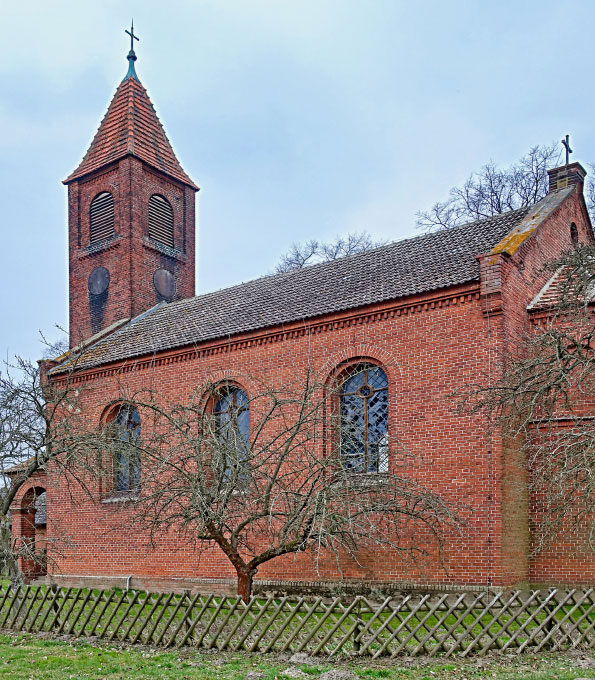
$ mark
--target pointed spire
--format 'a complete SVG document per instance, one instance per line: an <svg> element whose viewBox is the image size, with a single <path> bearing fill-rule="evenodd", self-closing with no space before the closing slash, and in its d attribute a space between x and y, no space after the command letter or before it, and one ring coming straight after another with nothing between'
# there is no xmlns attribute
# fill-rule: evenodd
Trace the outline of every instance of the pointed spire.
<svg viewBox="0 0 595 680"><path fill-rule="evenodd" d="M133 48L133 41L139 39L134 34L132 25L130 32L126 31L131 37L131 49L128 55L129 65L129 72L117 89L96 134L85 156L75 171L64 181L66 184L128 155L135 156L154 168L197 190L198 188L183 170L175 154L146 90L140 82L134 70L134 62L136 58Z"/></svg>
<svg viewBox="0 0 595 680"><path fill-rule="evenodd" d="M131 42L130 50L127 56L127 60L129 61L129 65L127 73L124 79L133 78L139 80L137 75L135 69L134 63L137 59L134 49L134 40L140 41L139 39L134 33L134 26L132 18L131 27L131 31L125 30L125 33L130 36L130 44Z"/></svg>

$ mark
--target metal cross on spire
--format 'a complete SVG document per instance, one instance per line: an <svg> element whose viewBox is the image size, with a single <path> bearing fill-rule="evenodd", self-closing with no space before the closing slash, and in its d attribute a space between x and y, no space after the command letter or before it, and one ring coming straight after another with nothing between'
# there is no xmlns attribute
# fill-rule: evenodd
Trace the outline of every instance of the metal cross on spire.
<svg viewBox="0 0 595 680"><path fill-rule="evenodd" d="M565 149L565 155L566 165L570 164L569 163L569 157L572 152L573 154L573 151L570 147L569 139L569 135L567 134L564 139L560 140Z"/></svg>
<svg viewBox="0 0 595 680"><path fill-rule="evenodd" d="M140 41L139 40L139 39L135 34L134 36L134 31L133 18L131 24L131 31L125 30L125 33L129 35L131 44L130 51L134 53L134 40Z"/></svg>
<svg viewBox="0 0 595 680"><path fill-rule="evenodd" d="M140 41L139 39L134 33L134 25L132 19L131 27L131 31L125 30L125 33L130 36L130 41L131 45L130 50L127 56L129 62L129 66L128 71L124 79L125 80L131 77L137 80L139 79L135 71L134 63L137 59L136 55L134 51L134 40Z"/></svg>

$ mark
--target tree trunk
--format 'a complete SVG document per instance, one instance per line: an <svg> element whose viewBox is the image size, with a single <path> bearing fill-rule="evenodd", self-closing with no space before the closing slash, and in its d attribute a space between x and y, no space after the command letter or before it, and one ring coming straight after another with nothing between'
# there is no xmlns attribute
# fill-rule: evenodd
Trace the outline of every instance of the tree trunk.
<svg viewBox="0 0 595 680"><path fill-rule="evenodd" d="M237 577L237 593L242 599L246 603L250 600L252 593L253 578L256 571L245 567L244 569L236 567Z"/></svg>

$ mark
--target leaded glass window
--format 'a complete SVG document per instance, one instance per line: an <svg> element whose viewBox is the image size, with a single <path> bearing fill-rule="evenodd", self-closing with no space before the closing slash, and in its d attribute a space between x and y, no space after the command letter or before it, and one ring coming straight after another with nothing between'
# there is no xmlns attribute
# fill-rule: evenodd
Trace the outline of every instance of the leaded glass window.
<svg viewBox="0 0 595 680"><path fill-rule="evenodd" d="M245 390L233 386L229 386L219 393L214 410L216 433L221 450L221 460L224 467L224 477L227 481L236 475L242 478L247 476L247 468L249 437L249 401Z"/></svg>
<svg viewBox="0 0 595 680"><path fill-rule="evenodd" d="M342 463L346 470L359 473L388 472L388 382L386 374L382 368L371 364L360 364L353 369L341 385L339 397L340 403L340 446Z"/></svg>
<svg viewBox="0 0 595 680"><path fill-rule="evenodd" d="M113 423L116 429L117 439L124 444L116 448L114 464L115 468L115 491L131 491L140 489L140 478L141 474L140 457L135 445L140 440L141 422L138 410L130 405L123 405L119 409Z"/></svg>

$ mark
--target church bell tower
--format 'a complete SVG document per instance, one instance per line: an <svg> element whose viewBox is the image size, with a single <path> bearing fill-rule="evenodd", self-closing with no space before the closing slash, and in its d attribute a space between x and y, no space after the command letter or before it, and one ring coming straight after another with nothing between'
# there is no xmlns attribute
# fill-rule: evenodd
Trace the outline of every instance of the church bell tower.
<svg viewBox="0 0 595 680"><path fill-rule="evenodd" d="M74 346L118 321L135 317L161 301L169 301L192 297L195 293L195 195L198 189L180 165L147 93L135 72L134 31L130 31L131 48L127 57L129 65L125 78L119 85L85 156L77 168L64 182L68 187L69 254L69 312L70 346Z"/></svg>

